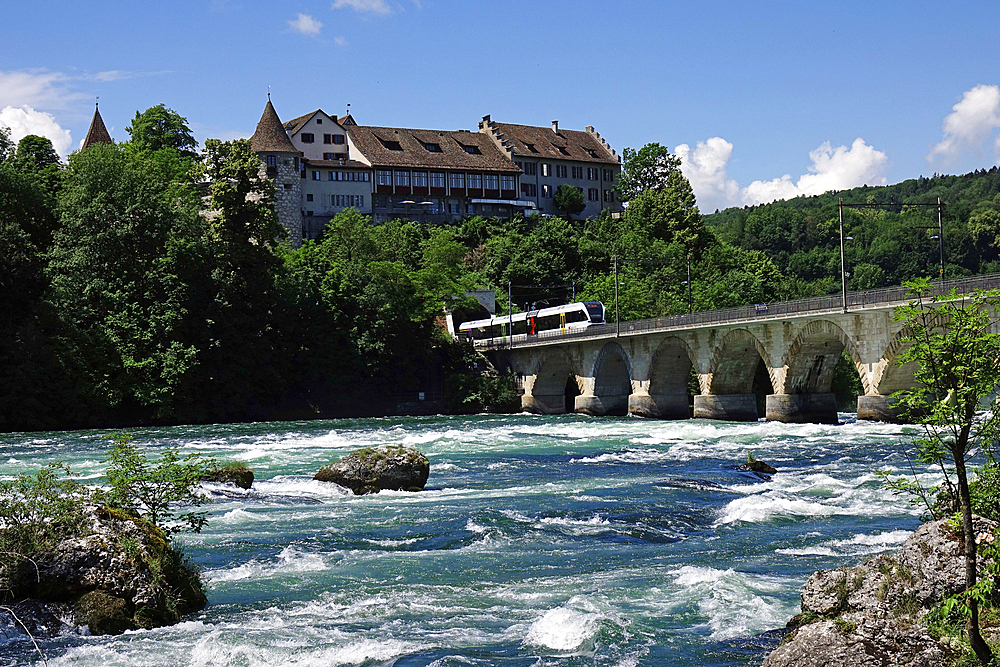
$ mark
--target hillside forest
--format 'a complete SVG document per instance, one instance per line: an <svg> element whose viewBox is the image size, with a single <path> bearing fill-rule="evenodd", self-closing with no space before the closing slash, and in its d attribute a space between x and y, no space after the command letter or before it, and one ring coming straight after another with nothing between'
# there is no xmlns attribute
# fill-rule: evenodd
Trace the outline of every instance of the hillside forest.
<svg viewBox="0 0 1000 667"><path fill-rule="evenodd" d="M875 206L845 209L845 255L851 290L889 286L917 276L938 277L940 256L936 207L916 206L943 200L944 277L1000 272L1000 174L996 167L959 176L934 175L883 187L866 187L702 215L677 157L658 144L625 150L618 195L628 205L623 215L577 220L569 209L563 217L470 218L446 225L397 220L376 224L352 208L333 217L321 238L292 250L273 211L274 189L246 140L206 140L200 151L183 117L161 105L136 114L124 143L93 145L61 162L47 139L28 135L15 145L0 132L0 431L384 415L420 391L440 399L450 412L518 409L510 378L492 368L466 344L452 339L443 326L445 311L453 311L456 322L483 315L467 291L495 289L498 311L521 310L578 300L602 300L614 318L614 257L618 257L619 317L623 320L828 294L840 288L838 201ZM836 385L847 406L859 387L844 363Z"/></svg>

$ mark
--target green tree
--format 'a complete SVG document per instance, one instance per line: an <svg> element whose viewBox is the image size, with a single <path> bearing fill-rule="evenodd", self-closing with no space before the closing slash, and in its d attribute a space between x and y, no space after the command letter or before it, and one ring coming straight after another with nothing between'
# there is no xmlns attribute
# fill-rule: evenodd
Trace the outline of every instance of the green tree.
<svg viewBox="0 0 1000 667"><path fill-rule="evenodd" d="M900 364L914 364L917 387L900 393L899 399L907 417L922 426L924 435L915 442L921 462L953 465L962 518L962 533L964 540L966 587L964 606L968 612L967 631L974 652L985 667L994 657L979 630L979 607L984 597L977 594L977 550L966 460L976 450L990 450L1000 435L1000 411L981 412L981 403L1000 389L1000 334L990 333L992 321L1000 307L1000 294L988 291L962 297L954 295L926 299L930 286L926 279L907 284L917 298L912 303L897 309L896 319L904 323L905 339L911 346L900 355Z"/></svg>
<svg viewBox="0 0 1000 667"><path fill-rule="evenodd" d="M0 127L0 163L8 162L14 158L16 148L10 137L10 128L6 127Z"/></svg>
<svg viewBox="0 0 1000 667"><path fill-rule="evenodd" d="M53 198L57 195L61 185L62 165L51 141L47 138L35 135L28 135L19 140L12 164L14 168L34 179L44 193Z"/></svg>
<svg viewBox="0 0 1000 667"><path fill-rule="evenodd" d="M668 148L656 143L648 143L637 151L627 146L623 151L623 164L620 178L616 189L619 200L628 202L643 192L667 187L670 175L680 170L680 158L670 153Z"/></svg>
<svg viewBox="0 0 1000 667"><path fill-rule="evenodd" d="M586 206L583 192L577 188L568 184L562 184L557 189L554 196L554 203L557 209L561 211L569 218L582 212Z"/></svg>
<svg viewBox="0 0 1000 667"><path fill-rule="evenodd" d="M207 513L182 510L203 505L207 500L198 490L202 479L211 468L212 462L195 454L181 456L176 448L168 448L155 461L151 461L137 449L128 434L116 434L113 438L113 445L108 455L106 473L109 489L103 499L110 506L146 519L169 535L182 531L199 532L207 522Z"/></svg>
<svg viewBox="0 0 1000 667"><path fill-rule="evenodd" d="M161 103L142 112L137 111L132 123L125 128L131 138L130 142L138 150L153 152L165 149L173 149L179 156L194 159L196 155L197 142L187 124L187 119Z"/></svg>

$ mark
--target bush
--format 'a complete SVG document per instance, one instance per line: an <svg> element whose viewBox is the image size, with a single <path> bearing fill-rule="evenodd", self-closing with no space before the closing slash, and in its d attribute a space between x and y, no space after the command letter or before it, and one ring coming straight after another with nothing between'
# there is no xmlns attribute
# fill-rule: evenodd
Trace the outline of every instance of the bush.
<svg viewBox="0 0 1000 667"><path fill-rule="evenodd" d="M110 489L101 499L109 506L145 519L168 535L183 531L199 532L207 521L207 513L194 511L180 512L181 507L199 507L207 501L197 490L202 479L208 474L212 461L193 454L181 457L176 448L169 448L155 461L150 461L134 447L129 434L115 434L112 438L114 443L105 462L109 464L106 474Z"/></svg>

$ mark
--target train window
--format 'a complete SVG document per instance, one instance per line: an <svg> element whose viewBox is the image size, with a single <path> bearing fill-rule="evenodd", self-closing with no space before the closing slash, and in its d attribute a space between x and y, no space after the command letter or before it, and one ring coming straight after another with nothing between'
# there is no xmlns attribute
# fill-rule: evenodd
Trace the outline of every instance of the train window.
<svg viewBox="0 0 1000 667"><path fill-rule="evenodd" d="M591 321L597 323L604 323L604 306L599 302L591 302L584 304L590 316Z"/></svg>
<svg viewBox="0 0 1000 667"><path fill-rule="evenodd" d="M521 335L526 334L527 330L527 324L525 320L516 320L513 325L513 331L514 335Z"/></svg>

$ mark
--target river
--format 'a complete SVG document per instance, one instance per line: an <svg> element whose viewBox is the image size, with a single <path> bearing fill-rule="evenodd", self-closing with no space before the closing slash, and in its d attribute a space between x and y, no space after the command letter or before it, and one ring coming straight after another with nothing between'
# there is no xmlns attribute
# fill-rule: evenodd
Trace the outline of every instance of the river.
<svg viewBox="0 0 1000 667"><path fill-rule="evenodd" d="M918 511L880 487L877 471L907 466L903 453L913 428L857 421L843 413L840 425L804 425L527 415L390 418L134 429L137 442L149 453L169 447L248 463L258 477L251 491L208 484L210 522L202 533L180 538L207 582L209 606L176 626L109 637L69 635L40 643L50 666L338 666L521 666L758 665L777 639L760 634L782 626L798 609L800 588L812 572L897 548L918 523ZM317 468L358 448L383 444L407 445L428 455L432 467L423 493L388 492L356 497L336 486L311 480ZM85 480L99 481L108 444L103 431L0 435L3 478L61 459ZM27 638L0 636L0 665L42 664ZM734 469L750 452L780 469L770 480Z"/></svg>

